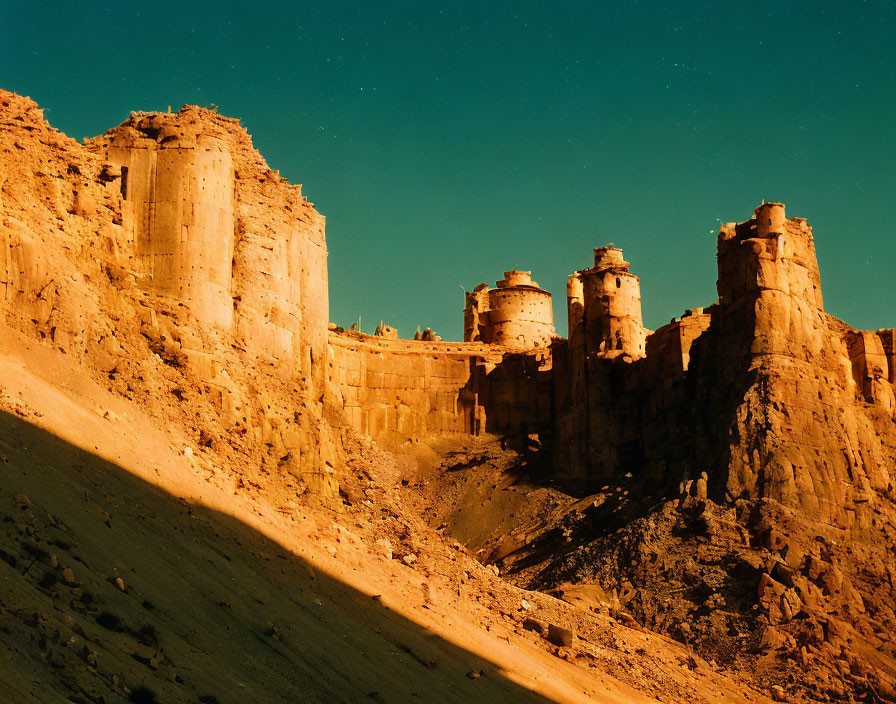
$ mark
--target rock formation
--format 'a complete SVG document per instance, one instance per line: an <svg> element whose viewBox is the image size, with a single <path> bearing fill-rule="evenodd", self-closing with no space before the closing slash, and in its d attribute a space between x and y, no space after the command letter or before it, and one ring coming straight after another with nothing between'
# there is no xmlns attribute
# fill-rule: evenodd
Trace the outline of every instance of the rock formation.
<svg viewBox="0 0 896 704"><path fill-rule="evenodd" d="M547 347L556 335L553 324L553 315L551 295L532 280L530 271L514 271L504 272L505 278L497 282L496 288L489 288L484 284L477 286L473 292L466 294L466 304L464 312L464 340L468 342L480 341L516 349L526 350L538 347Z"/></svg>
<svg viewBox="0 0 896 704"><path fill-rule="evenodd" d="M4 291L0 314L12 325L40 336L50 344L115 376L125 377L150 354L188 373L207 387L226 426L289 457L290 470L319 486L337 451L334 436L323 424L328 305L324 220L300 192L269 169L237 121L191 105L176 113L135 113L119 127L82 145L51 128L31 100L4 91L0 96L2 170L0 174L0 282ZM261 383L257 375L276 379Z"/></svg>
<svg viewBox="0 0 896 704"><path fill-rule="evenodd" d="M214 447L214 462L240 468L237 488L274 486L335 513L353 505L371 521L369 457L391 447L416 468L442 461L420 449L425 442L445 453L444 470L409 488L409 507L428 501L427 513L523 586L554 591L591 611L609 610L621 624L658 630L746 673L759 661L778 685L822 701L895 697L896 483L896 330L858 331L824 312L812 229L803 218L787 218L783 204L763 202L748 221L723 225L718 238L718 300L652 332L643 327L639 279L613 245L594 249L594 265L568 277L569 340L556 336L550 295L526 271L508 270L493 289L483 283L465 296L464 341L446 342L428 328L410 341L382 322L373 336L329 324L324 219L300 192L268 167L238 122L194 105L172 112L136 113L105 134L80 144L51 128L31 100L0 91L0 313L3 325L93 371L119 398L196 437L183 456ZM573 630L553 624L543 629L561 650L574 647ZM522 475L534 485L509 501L506 494ZM418 554L407 548L395 557L411 570Z"/></svg>
<svg viewBox="0 0 896 704"><path fill-rule="evenodd" d="M615 246L595 249L595 267L574 273L568 283L569 340L553 337L547 349L538 334L495 335L493 319L523 327L531 321L523 306L495 316L495 293L514 284L514 271L495 290L482 285L466 296L464 349L478 374L464 371L455 379L456 398L467 401L448 412L472 415L474 422L456 426L458 432L522 438L535 435L550 458L550 481L576 480L580 486L619 486L625 498L591 497L594 508L526 524L522 504L513 509L517 519L481 517L474 507L492 500L471 494L460 504L432 508L463 540L470 540L527 586L572 590L568 583L598 581L616 596L594 602L632 611L657 630L676 623L672 636L698 639L702 653L750 652L743 644L757 638L759 653L771 648L817 665L800 676L806 696L893 696L895 675L892 633L896 623L892 551L896 542L896 428L894 424L894 330L858 331L824 312L813 234L805 218L787 218L782 203L762 203L749 221L723 225L718 238L718 300L652 332L642 325L639 281ZM619 500L636 521L622 527L608 509ZM447 473L437 496L451 495L455 474ZM698 605L711 594L718 605L705 617ZM839 662L847 662L848 677L830 679ZM561 531L568 537L560 548L552 531ZM466 462L486 466L480 456ZM669 595L669 583L683 585Z"/></svg>

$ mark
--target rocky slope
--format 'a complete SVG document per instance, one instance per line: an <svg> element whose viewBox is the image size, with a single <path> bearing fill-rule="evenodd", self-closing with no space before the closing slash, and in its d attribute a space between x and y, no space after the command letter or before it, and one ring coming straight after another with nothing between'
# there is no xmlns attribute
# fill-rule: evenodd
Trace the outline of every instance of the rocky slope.
<svg viewBox="0 0 896 704"><path fill-rule="evenodd" d="M0 91L0 230L2 295L0 331L0 575L0 689L9 701L134 702L426 701L691 702L766 701L766 681L745 686L740 673L706 661L686 645L646 631L636 623L505 582L458 542L424 519L413 482L455 448L412 445L393 455L340 429L315 389L315 360L301 358L307 333L299 322L314 299L287 289L293 270L276 271L290 255L279 250L298 232L313 245L321 220L307 201L269 170L237 123L200 108L132 117L113 132L82 145L52 129L29 99ZM160 288L159 256L178 258L180 250L142 252L130 239L121 165L107 149L122 140L154 153L188 144L194 134L211 135L234 159L234 316L230 325L197 314L202 278L182 294ZM184 183L198 186L186 165Z"/></svg>
<svg viewBox="0 0 896 704"><path fill-rule="evenodd" d="M598 482L558 482L547 435L514 452L495 440L441 438L388 451L350 432L325 391L326 275L323 219L303 196L269 168L237 121L189 105L177 113L134 113L120 126L81 145L50 127L33 101L0 90L0 579L0 688L11 701L121 702L450 701L896 701L896 520L893 334L856 331L824 312L811 232L800 219L725 226L719 236L719 302L704 314L683 375L659 386L647 361L598 360L594 369L624 389L626 409L639 409L641 424L590 417L595 434L642 448ZM592 406L612 414L619 398L609 383Z"/></svg>
<svg viewBox="0 0 896 704"><path fill-rule="evenodd" d="M885 532L876 543L843 539L839 530L813 523L775 503L741 501L729 506L687 495L671 500L644 496L637 481L585 491L552 482L535 468L496 448L476 448L453 457L408 489L420 497L421 509L430 521L469 546L483 563L495 565L510 583L552 594L584 610L608 614L621 624L665 634L760 689L794 701L893 701L894 650L892 623L892 536Z"/></svg>
<svg viewBox="0 0 896 704"><path fill-rule="evenodd" d="M647 338L647 355L586 356L581 362L593 381L578 388L591 402L573 406L575 425L590 440L583 460L591 472L562 484L541 452L520 458L491 449L448 459L419 488L427 515L499 567L515 584L563 595L674 638L715 662L736 668L753 683L777 687L778 695L813 701L893 701L896 697L896 477L892 330L859 331L824 312L812 230L803 218L785 219L782 204L762 204L751 221L723 226L719 238L719 302L680 321L699 319L689 340L681 336L679 321ZM660 366L671 359L682 366Z"/></svg>

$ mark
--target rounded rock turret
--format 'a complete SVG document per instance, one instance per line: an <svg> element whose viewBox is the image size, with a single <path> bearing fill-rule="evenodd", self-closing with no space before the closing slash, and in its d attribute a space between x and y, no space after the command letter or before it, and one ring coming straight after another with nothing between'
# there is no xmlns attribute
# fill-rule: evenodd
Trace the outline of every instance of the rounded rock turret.
<svg viewBox="0 0 896 704"><path fill-rule="evenodd" d="M645 355L646 331L642 324L640 286L640 279L629 271L629 263L623 260L622 250L611 245L594 249L594 267L578 272L574 276L580 279L581 295L581 303L570 301L570 330L574 330L580 324L583 328L587 353L607 357L625 355L637 359ZM580 319L573 320L572 315L581 307Z"/></svg>
<svg viewBox="0 0 896 704"><path fill-rule="evenodd" d="M150 292L183 301L200 321L231 328L233 320L233 301L230 294L231 272L235 236L234 169L230 151L219 140L203 133L185 135L178 122L178 116L158 113L136 114L126 123L110 133L109 158L121 174L123 223L132 238L140 285Z"/></svg>
<svg viewBox="0 0 896 704"><path fill-rule="evenodd" d="M757 230L757 236L763 238L768 237L773 234L780 234L784 232L786 223L785 205L782 203L774 203L771 202L762 204L754 210L754 214Z"/></svg>
<svg viewBox="0 0 896 704"><path fill-rule="evenodd" d="M496 288L489 288L483 285L478 286L473 293L467 295L467 304L465 310L465 340L492 343L518 349L529 349L548 346L556 334L553 321L552 296L532 280L530 271L511 270L504 273L504 279L496 283Z"/></svg>

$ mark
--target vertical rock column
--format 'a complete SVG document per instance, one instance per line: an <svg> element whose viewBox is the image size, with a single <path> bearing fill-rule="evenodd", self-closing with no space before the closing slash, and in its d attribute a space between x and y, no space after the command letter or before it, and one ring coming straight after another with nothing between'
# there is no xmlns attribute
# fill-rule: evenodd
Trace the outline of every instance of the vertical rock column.
<svg viewBox="0 0 896 704"><path fill-rule="evenodd" d="M488 292L489 288L487 284L481 283L473 291L465 293L464 324L464 342L485 341L490 341L491 335L488 329L489 325L488 314Z"/></svg>
<svg viewBox="0 0 896 704"><path fill-rule="evenodd" d="M823 311L819 273L812 231L804 219L786 219L783 204L766 203L757 208L753 220L720 228L718 253L720 310L719 346L714 357L720 371L713 381L713 418L729 418L729 424L717 423L721 470L710 478L719 494L723 488L730 497L766 497L801 510L805 516L848 528L861 528L869 516L866 507L875 489L887 487L891 462L879 438L892 435L892 392L887 382L887 360L877 335L856 333Z"/></svg>
<svg viewBox="0 0 896 704"><path fill-rule="evenodd" d="M644 357L646 333L642 323L640 285L640 279L629 271L629 263L623 260L622 250L610 246L595 249L595 263L593 268L579 272L583 288L583 311L587 353L604 357L627 355L635 360Z"/></svg>
<svg viewBox="0 0 896 704"><path fill-rule="evenodd" d="M230 291L234 236L234 182L232 161L229 151L215 144L177 147L142 139L137 146L112 146L109 158L122 169L123 224L132 236L140 284L145 290L182 301L200 322L230 328L233 320L233 304Z"/></svg>
<svg viewBox="0 0 896 704"><path fill-rule="evenodd" d="M625 385L625 377L631 363L644 357L646 336L641 316L640 279L629 272L629 263L623 260L621 249L610 246L594 249L594 267L571 274L567 287L567 310L569 325L568 364L570 409L559 418L555 434L563 445L558 461L571 475L609 477L620 468L620 446L632 444L632 433L637 425L637 419L629 418L620 406L617 387Z"/></svg>

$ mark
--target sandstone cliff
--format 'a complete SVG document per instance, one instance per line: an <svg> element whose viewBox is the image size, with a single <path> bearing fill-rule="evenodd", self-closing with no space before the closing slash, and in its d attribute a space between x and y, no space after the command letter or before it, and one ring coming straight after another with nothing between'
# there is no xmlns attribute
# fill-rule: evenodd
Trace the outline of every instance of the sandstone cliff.
<svg viewBox="0 0 896 704"><path fill-rule="evenodd" d="M265 447L272 469L288 463L290 471L319 486L334 448L331 438L322 428L327 309L324 219L300 193L267 167L238 122L207 110L187 106L179 113L134 114L122 125L82 145L50 127L33 101L5 92L0 95L0 214L3 254L0 276L4 290L0 312L8 322L106 374L130 396L144 396L151 403L158 388L178 388L182 375L199 385L204 404L183 404L214 423L206 435L222 435L253 452Z"/></svg>
<svg viewBox="0 0 896 704"><path fill-rule="evenodd" d="M301 196L266 167L237 123L200 108L133 116L110 133L81 145L49 127L32 101L3 91L0 95L0 282L0 458L4 479L0 496L0 662L0 698L21 702L270 702L306 698L330 701L652 701L637 670L619 667L620 681L603 669L596 675L554 656L560 649L522 624L534 607L542 619L580 629L585 638L612 638L633 653L636 634L617 633L614 625L508 585L422 521L400 493L416 460L396 458L349 433L342 410L323 405L328 355L315 352L327 340L323 220ZM660 645L659 667L676 702L692 687L735 693L735 684L709 670L680 676L677 663L685 649Z"/></svg>
<svg viewBox="0 0 896 704"><path fill-rule="evenodd" d="M588 583L602 595L595 603L627 610L648 627L667 632L726 662L777 651L761 667L788 672L781 686L809 697L896 698L893 631L896 626L896 433L894 406L892 330L858 331L824 312L813 234L805 218L786 219L783 204L762 204L748 221L722 226L718 244L718 301L651 333L641 328L638 283L618 250L596 249L595 267L572 275L568 291L571 339L554 344L552 420L538 428L552 449L553 464L539 470L536 483L568 487L539 510L515 508L519 519L485 517L469 543L528 587L573 591L570 585ZM484 498L472 493L462 504L432 509L464 536ZM494 477L501 465L487 458L472 460L479 474ZM438 480L437 496L456 481L468 482L449 472Z"/></svg>
<svg viewBox="0 0 896 704"><path fill-rule="evenodd" d="M261 158L238 121L192 105L172 112L135 113L105 134L79 143L52 129L28 98L0 91L0 450L8 467L0 556L13 596L0 604L0 643L14 664L0 681L24 701L45 701L17 672L74 701L132 701L141 681L173 700L266 701L287 698L303 686L328 699L394 701L382 682L401 680L397 700L537 701L533 690L556 701L757 701L768 695L808 701L896 700L895 428L896 333L857 331L824 312L812 228L777 204L763 204L748 221L725 225L718 236L719 300L652 332L641 323L640 281L616 247L596 248L594 266L571 275L567 293L570 339L556 337L549 294L518 270L467 295L464 342L401 338L386 324L374 337L328 324L325 218ZM416 632L418 625L462 646L459 653ZM328 674L312 685L293 681L294 667L309 677L322 666ZM363 625L372 595L378 609L373 630ZM204 564L230 576L230 585L210 579ZM358 647L329 647L335 632ZM316 578L318 569L338 576L339 585Z"/></svg>

